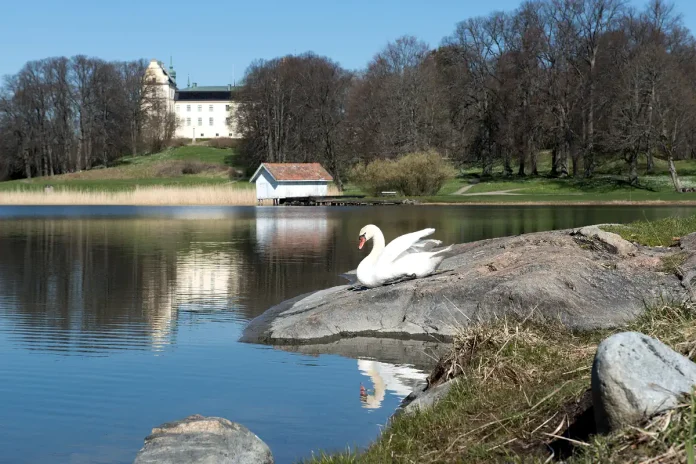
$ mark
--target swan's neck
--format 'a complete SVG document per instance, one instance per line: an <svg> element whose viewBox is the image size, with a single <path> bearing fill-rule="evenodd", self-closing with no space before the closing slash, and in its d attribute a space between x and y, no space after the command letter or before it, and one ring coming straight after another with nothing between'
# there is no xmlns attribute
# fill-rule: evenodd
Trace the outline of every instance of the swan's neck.
<svg viewBox="0 0 696 464"><path fill-rule="evenodd" d="M372 261L376 261L379 256L382 252L385 247L385 240L383 235L381 231L377 230L374 234L372 239L373 245L371 252L367 257Z"/></svg>

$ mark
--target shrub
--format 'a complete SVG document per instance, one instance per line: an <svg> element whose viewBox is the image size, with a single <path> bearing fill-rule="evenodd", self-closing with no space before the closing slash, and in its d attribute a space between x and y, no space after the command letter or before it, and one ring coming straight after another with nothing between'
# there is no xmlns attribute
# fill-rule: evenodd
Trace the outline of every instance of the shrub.
<svg viewBox="0 0 696 464"><path fill-rule="evenodd" d="M156 177L177 177L183 175L199 174L205 172L218 171L225 168L220 165L202 162L195 160L183 160L179 161L176 161L164 163L157 167L156 174L155 172Z"/></svg>
<svg viewBox="0 0 696 464"><path fill-rule="evenodd" d="M172 138L174 139L170 140L168 144L167 144L169 148L174 148L183 147L189 145L191 141L190 139L182 138Z"/></svg>
<svg viewBox="0 0 696 464"><path fill-rule="evenodd" d="M238 180L243 178L246 172L242 169L231 167L228 170L228 176L230 180Z"/></svg>
<svg viewBox="0 0 696 464"><path fill-rule="evenodd" d="M232 138L223 137L219 138L212 139L208 141L208 146L213 148L224 149L237 148L239 144L239 141Z"/></svg>
<svg viewBox="0 0 696 464"><path fill-rule="evenodd" d="M426 152L419 152L406 155L396 160L376 160L365 166L361 165L354 167L350 174L350 179L371 194L376 195L385 190L394 190L408 196L435 195L448 179L452 178L455 174L454 169L436 152L431 150Z"/></svg>

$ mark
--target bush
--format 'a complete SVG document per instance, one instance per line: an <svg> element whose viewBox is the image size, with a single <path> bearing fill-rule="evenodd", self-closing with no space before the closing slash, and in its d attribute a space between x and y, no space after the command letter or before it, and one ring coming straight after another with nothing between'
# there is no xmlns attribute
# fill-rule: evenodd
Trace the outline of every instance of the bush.
<svg viewBox="0 0 696 464"><path fill-rule="evenodd" d="M230 167L228 170L228 176L230 180L239 180L243 178L245 174L244 170L238 168Z"/></svg>
<svg viewBox="0 0 696 464"><path fill-rule="evenodd" d="M195 160L184 160L180 161L167 162L157 167L156 177L177 177L183 175L199 174L204 172L217 171L225 168L220 165L202 162Z"/></svg>
<svg viewBox="0 0 696 464"><path fill-rule="evenodd" d="M213 148L224 149L237 148L239 144L239 141L232 138L223 137L219 138L212 139L208 141L208 146Z"/></svg>
<svg viewBox="0 0 696 464"><path fill-rule="evenodd" d="M169 148L176 148L183 147L189 145L191 141L190 139L182 138L172 138L174 139L170 140L168 144L167 144Z"/></svg>
<svg viewBox="0 0 696 464"><path fill-rule="evenodd" d="M419 152L406 155L396 160L377 160L365 166L359 165L353 168L350 175L351 180L371 194L376 195L383 191L397 191L404 195L409 196L436 195L447 180L453 178L455 174L454 169L436 152L431 150L426 152Z"/></svg>

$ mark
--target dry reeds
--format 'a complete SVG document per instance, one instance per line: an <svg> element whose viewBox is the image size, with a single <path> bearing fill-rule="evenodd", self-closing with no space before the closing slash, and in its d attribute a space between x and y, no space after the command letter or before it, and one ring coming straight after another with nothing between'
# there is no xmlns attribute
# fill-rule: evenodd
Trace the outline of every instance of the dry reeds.
<svg viewBox="0 0 696 464"><path fill-rule="evenodd" d="M146 206L168 206L223 205L227 206L238 205L257 205L256 190L252 188L239 187L228 184L188 187L152 186L145 187L137 186L133 190L123 191L62 190L56 189L48 192L20 190L0 192L0 205L119 205ZM328 190L328 196L341 195L336 187L330 186Z"/></svg>
<svg viewBox="0 0 696 464"><path fill-rule="evenodd" d="M139 206L218 205L257 205L255 189L239 188L226 186L166 187L162 186L140 187L127 191L55 190L51 192L23 191L19 190L13 191L0 192L0 204L7 205L135 205Z"/></svg>

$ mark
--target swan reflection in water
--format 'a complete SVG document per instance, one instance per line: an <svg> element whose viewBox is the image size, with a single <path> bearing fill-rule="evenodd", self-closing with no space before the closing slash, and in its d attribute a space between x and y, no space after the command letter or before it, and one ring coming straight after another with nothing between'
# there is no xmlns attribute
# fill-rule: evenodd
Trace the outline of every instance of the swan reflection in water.
<svg viewBox="0 0 696 464"><path fill-rule="evenodd" d="M387 391L393 392L400 400L404 398L425 381L427 374L410 366L390 364L372 360L358 359L358 367L361 372L370 378L373 386L371 392L361 384L360 391L360 398L363 408L370 409L378 409L383 401Z"/></svg>

